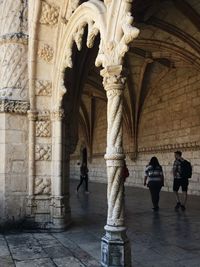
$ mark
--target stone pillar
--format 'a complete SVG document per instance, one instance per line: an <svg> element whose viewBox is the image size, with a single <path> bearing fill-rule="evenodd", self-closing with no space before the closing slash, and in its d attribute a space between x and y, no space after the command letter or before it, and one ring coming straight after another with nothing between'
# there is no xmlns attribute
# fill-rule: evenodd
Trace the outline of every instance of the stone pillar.
<svg viewBox="0 0 200 267"><path fill-rule="evenodd" d="M29 169L28 174L29 172L28 181L28 188L27 207L27 213L26 211L27 219L30 221L31 225L34 224L35 214L36 205L35 202L34 193L35 175L36 177L35 168L35 136L36 128L35 126L37 118L37 112L29 110L28 112L29 126Z"/></svg>
<svg viewBox="0 0 200 267"><path fill-rule="evenodd" d="M53 225L52 227L56 229L64 229L70 222L71 218L70 211L65 209L65 201L63 179L63 170L62 166L63 162L62 155L63 155L62 150L63 143L62 136L62 123L64 115L64 110L60 109L59 110L53 111L52 114L52 126L53 130L52 135L52 187L52 221Z"/></svg>
<svg viewBox="0 0 200 267"><path fill-rule="evenodd" d="M13 223L24 218L25 214L27 187L28 159L28 152L27 137L28 133L27 126L27 110L29 109L28 94L27 56L28 48L28 37L27 33L28 29L27 16L27 1L15 0L4 0L0 2L0 60L0 103L1 145L2 157L0 179L0 195L3 196L3 202L0 201L0 211L3 204L3 212L0 217L0 222L6 222L7 227L9 221Z"/></svg>
<svg viewBox="0 0 200 267"><path fill-rule="evenodd" d="M107 219L107 225L105 226L106 234L102 239L101 258L101 266L106 267L116 266L118 267L127 266L127 267L131 266L131 255L129 243L126 234L126 228L124 224L124 182L121 178L121 173L124 157L122 142L122 121L123 99L123 93L125 85L125 78L123 75L123 70L121 64L116 66L110 66L102 70L101 74L103 77L103 83L107 96L107 120L108 124L107 133L107 146L105 158L107 166L108 187L107 190L108 210Z"/></svg>

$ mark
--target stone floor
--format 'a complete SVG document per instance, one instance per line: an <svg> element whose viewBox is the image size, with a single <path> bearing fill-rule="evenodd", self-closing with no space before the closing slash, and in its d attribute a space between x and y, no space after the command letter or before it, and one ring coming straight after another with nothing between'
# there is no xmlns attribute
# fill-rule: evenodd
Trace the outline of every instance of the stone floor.
<svg viewBox="0 0 200 267"><path fill-rule="evenodd" d="M76 182L72 182L71 191L71 202L73 222L70 228L66 231L61 233L17 232L13 232L5 233L0 235L0 267L49 267L53 266L64 267L95 267L100 266L100 240L104 233L104 227L106 220L106 186L103 184L90 183L90 194L87 195L80 191L78 195L74 194L75 190ZM200 197L190 196L186 212L175 212L173 208L175 204L174 197L172 193L161 192L160 210L159 213L152 213L150 197L148 190L126 187L126 208L128 232L128 236L131 242L132 250L132 266L135 267L184 267L200 267L200 210L199 205Z"/></svg>

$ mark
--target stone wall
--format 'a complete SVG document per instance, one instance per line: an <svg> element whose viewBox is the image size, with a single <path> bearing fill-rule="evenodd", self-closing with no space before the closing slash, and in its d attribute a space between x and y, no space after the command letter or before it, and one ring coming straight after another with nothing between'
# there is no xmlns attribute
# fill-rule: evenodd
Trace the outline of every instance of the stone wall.
<svg viewBox="0 0 200 267"><path fill-rule="evenodd" d="M0 177L0 199L1 197L0 206L0 222L3 216L7 221L14 222L22 219L25 213L25 209L27 189L28 163L27 159L28 157L28 140L27 131L28 125L26 116L22 115L10 114L0 114L0 124L1 126L0 133L1 138L0 142L1 150Z"/></svg>

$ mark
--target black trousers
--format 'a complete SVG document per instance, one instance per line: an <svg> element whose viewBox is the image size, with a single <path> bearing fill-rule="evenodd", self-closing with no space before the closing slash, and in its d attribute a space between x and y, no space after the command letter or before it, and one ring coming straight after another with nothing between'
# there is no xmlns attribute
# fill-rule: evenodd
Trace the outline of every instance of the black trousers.
<svg viewBox="0 0 200 267"><path fill-rule="evenodd" d="M148 185L151 195L151 197L154 208L158 208L159 206L159 198L160 198L159 196L162 185L161 182L154 181L154 182L152 181L148 183Z"/></svg>
<svg viewBox="0 0 200 267"><path fill-rule="evenodd" d="M85 191L88 191L88 175L83 175L85 176L81 175L80 178L80 182L77 187L77 191L78 191L84 180L85 184Z"/></svg>

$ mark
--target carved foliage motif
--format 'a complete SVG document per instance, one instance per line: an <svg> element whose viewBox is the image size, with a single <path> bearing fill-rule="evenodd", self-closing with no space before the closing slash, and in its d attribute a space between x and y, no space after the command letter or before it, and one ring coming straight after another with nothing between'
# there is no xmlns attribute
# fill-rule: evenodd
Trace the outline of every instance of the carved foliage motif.
<svg viewBox="0 0 200 267"><path fill-rule="evenodd" d="M36 136L39 137L50 137L51 135L51 125L50 121L36 121Z"/></svg>
<svg viewBox="0 0 200 267"><path fill-rule="evenodd" d="M49 195L51 192L51 179L48 177L37 177L35 180L35 194L45 194Z"/></svg>
<svg viewBox="0 0 200 267"><path fill-rule="evenodd" d="M18 113L23 114L27 113L27 112L29 108L29 103L24 101L20 101L6 100L0 100L0 112L5 112Z"/></svg>
<svg viewBox="0 0 200 267"><path fill-rule="evenodd" d="M42 24L54 25L58 23L59 11L59 7L52 6L47 3L43 1L42 4L42 8L40 22Z"/></svg>
<svg viewBox="0 0 200 267"><path fill-rule="evenodd" d="M53 59L54 53L53 48L46 44L41 48L40 48L38 52L38 56L42 59L47 62L51 62Z"/></svg>
<svg viewBox="0 0 200 267"><path fill-rule="evenodd" d="M36 147L35 151L36 153L35 158L38 162L40 160L43 161L41 160L46 161L50 161L51 159L51 150L52 152L51 145L49 144L37 144Z"/></svg>
<svg viewBox="0 0 200 267"><path fill-rule="evenodd" d="M41 96L51 96L52 90L52 83L50 81L44 80L36 80L35 84L36 90L36 95Z"/></svg>

